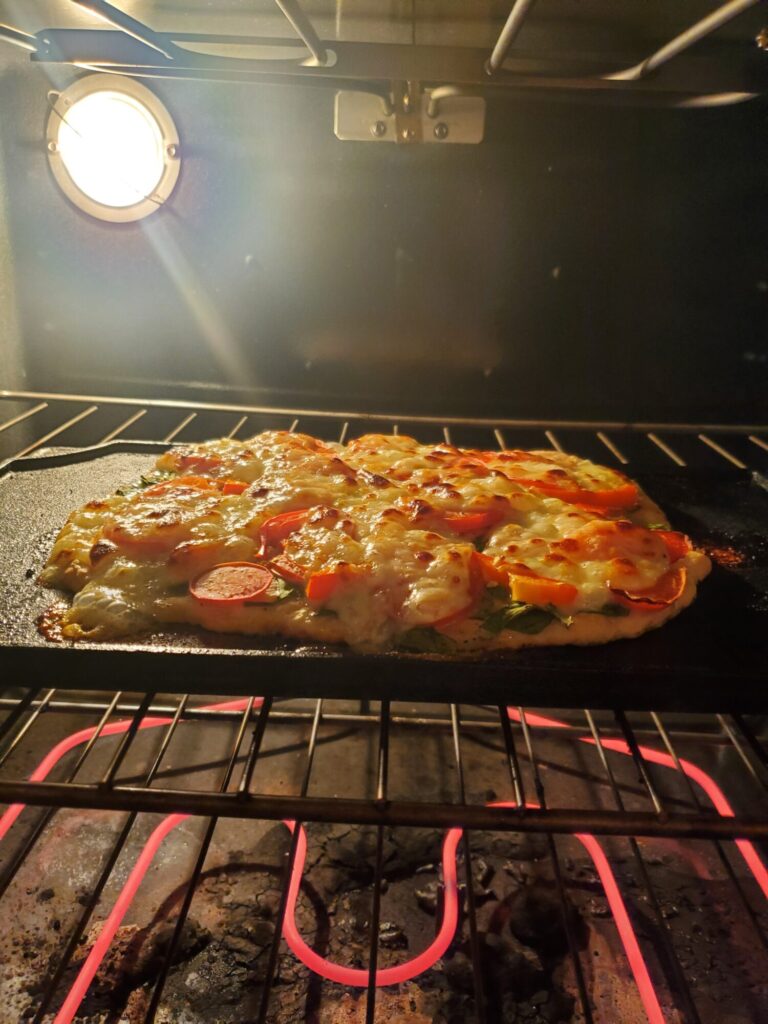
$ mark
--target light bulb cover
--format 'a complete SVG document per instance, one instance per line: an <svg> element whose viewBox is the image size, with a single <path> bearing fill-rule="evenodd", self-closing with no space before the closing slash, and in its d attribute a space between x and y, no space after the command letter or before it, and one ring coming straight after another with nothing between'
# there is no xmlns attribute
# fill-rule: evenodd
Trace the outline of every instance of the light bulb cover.
<svg viewBox="0 0 768 1024"><path fill-rule="evenodd" d="M139 220L160 208L173 193L180 171L180 143L176 127L167 109L153 92L132 78L108 74L90 74L79 79L60 93L49 93L52 105L47 127L46 144L51 170L62 191L78 208L98 219L119 223Z"/></svg>

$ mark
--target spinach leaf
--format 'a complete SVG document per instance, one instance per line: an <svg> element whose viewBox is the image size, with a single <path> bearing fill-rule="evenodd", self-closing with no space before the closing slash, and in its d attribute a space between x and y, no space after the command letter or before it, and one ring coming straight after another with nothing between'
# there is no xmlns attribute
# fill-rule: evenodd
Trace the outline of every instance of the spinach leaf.
<svg viewBox="0 0 768 1024"><path fill-rule="evenodd" d="M172 478L174 475L171 471L158 470L148 474L142 474L138 483L130 485L117 489L115 493L121 496L131 497L140 491L148 487Z"/></svg>
<svg viewBox="0 0 768 1024"><path fill-rule="evenodd" d="M522 602L512 602L493 613L484 621L483 628L493 634L497 634L506 629L531 635L539 633L558 618L552 612L544 608Z"/></svg>
<svg viewBox="0 0 768 1024"><path fill-rule="evenodd" d="M299 589L289 584L280 577L275 576L267 591L271 599L269 602L257 601L244 601L245 605L251 607L258 605L268 608L271 604L278 603L301 593Z"/></svg>
<svg viewBox="0 0 768 1024"><path fill-rule="evenodd" d="M448 637L440 633L432 627L415 627L400 635L397 639L397 649L410 652L426 653L452 654L455 650L455 643Z"/></svg>
<svg viewBox="0 0 768 1024"><path fill-rule="evenodd" d="M509 598L509 588L497 585L496 586L486 587L483 592L478 605L471 617L473 620L484 621L497 607L500 603L506 603Z"/></svg>
<svg viewBox="0 0 768 1024"><path fill-rule="evenodd" d="M573 624L575 618L571 615L565 615L554 605L550 604L546 606L545 610L549 612L562 624L568 628Z"/></svg>
<svg viewBox="0 0 768 1024"><path fill-rule="evenodd" d="M279 576L275 576L274 582L270 586L269 594L274 596L275 601L279 602L295 596L301 593L300 588L293 586Z"/></svg>
<svg viewBox="0 0 768 1024"><path fill-rule="evenodd" d="M624 617L630 614L629 609L615 602L608 602L599 609L593 610L585 611L586 614L598 614L610 617Z"/></svg>

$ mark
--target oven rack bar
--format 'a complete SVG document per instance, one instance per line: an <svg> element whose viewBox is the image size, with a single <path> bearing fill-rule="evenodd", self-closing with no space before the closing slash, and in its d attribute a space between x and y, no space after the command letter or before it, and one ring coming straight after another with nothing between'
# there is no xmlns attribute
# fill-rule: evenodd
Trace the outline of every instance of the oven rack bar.
<svg viewBox="0 0 768 1024"><path fill-rule="evenodd" d="M394 800L385 802L332 798L279 796L229 793L222 794L191 790L147 789L119 785L107 789L95 784L0 782L0 803L24 803L30 806L157 813L171 813L241 819L278 821L288 818L310 822L397 827L466 828L476 830L567 835L582 831L603 836L639 836L690 839L768 839L768 817L742 816L723 818L710 814L662 815L649 812L618 812L594 810L565 810L519 811L479 806Z"/></svg>
<svg viewBox="0 0 768 1024"><path fill-rule="evenodd" d="M768 819L764 807L761 817L714 820L701 813L701 803L692 798L697 815L676 814L679 797L664 796L663 814L625 809L625 800L637 799L636 787L616 777L608 762L609 720L604 713L568 714L570 726L592 734L603 769L602 783L614 793L619 812L563 810L548 806L557 796L551 768L542 760L534 734L540 728L562 729L563 723L519 709L451 706L439 724L426 722L419 708L404 706L393 713L388 702L360 709L321 700L297 703L305 731L302 779L297 795L285 797L258 796L250 792L258 765L275 751L266 749L265 735L290 724L278 718L270 700L245 699L226 716L233 740L218 766L224 771L206 792L154 789L153 782L162 779L164 758L178 729L193 730L198 744L215 725L210 718L195 718L190 695L161 703L151 694L139 704L121 706L119 693L107 700L84 702L83 711L94 723L87 745L68 772L69 783L2 783L0 798L51 807L25 837L0 876L0 899L59 807L130 810L68 935L63 935L61 956L52 962L33 1020L44 1021L135 825L139 811L169 811L202 815L209 819L198 843L193 869L182 886L180 910L143 1021L154 1021L181 932L193 901L219 817L277 820L357 822L382 828L390 825L544 832L548 842L560 904L566 919L568 897L560 866L560 833L589 831L628 837L637 867L644 901L657 912L657 931L671 969L675 997L688 1020L696 1020L695 989L686 973L663 915L637 835L699 836L724 841L740 834L767 835ZM453 742L458 802L438 804L388 799L387 768L395 730L405 721L419 722L422 729L447 728ZM344 742L345 731L322 735L322 728L347 716L355 724L360 713L377 727L378 764L373 799L367 802L309 796L316 750L320 744ZM471 779L462 753L470 741L470 726L495 720L499 745L509 768L510 795L518 805L526 802L531 778L540 810L501 810L472 802ZM6 777L21 736L35 748L34 729L60 704L53 690L34 689L2 700L8 715L0 725L0 759ZM741 716L707 717L701 722L712 735L719 730L743 767L744 785L765 796L766 740ZM288 884L296 851L297 826L285 856L279 908L257 1020L267 1021L279 958ZM174 712L161 720L162 741L158 750L147 749L149 770L141 770L142 786L127 786L116 778L129 753L142 744L144 720L161 710ZM663 744L679 765L677 716L628 716L617 723L633 751L643 751L636 739L641 729L655 728L658 748ZM87 771L96 743L126 710L132 710L107 766L94 769L100 785L76 783L74 777ZM735 899L746 909L762 947L768 949L763 922L751 909L744 881L733 871L731 844L717 845ZM593 1018L577 943L571 941L569 950L584 1020ZM370 926L367 1021L374 1020L378 931ZM481 957L472 958L477 1020L489 1022L484 999ZM471 831L464 831L463 874L468 883L474 878ZM645 770L639 781L648 803L659 802L656 780ZM377 857L371 892L379 893L383 871ZM477 954L477 931L468 902L470 929ZM372 921L376 922L377 895L372 895ZM292 712L291 702L284 702L281 709ZM694 827L677 828L684 819Z"/></svg>
<svg viewBox="0 0 768 1024"><path fill-rule="evenodd" d="M758 0L729 0L647 56L637 52L558 56L522 51L512 47L534 5L532 0L515 0L491 53L484 47L432 46L322 40L298 0L277 0L277 5L300 39L283 39L209 33L158 32L103 0L75 0L110 23L114 29L44 29L31 40L13 27L0 34L0 39L32 50L32 61L62 63L102 72L157 78L178 78L255 84L270 83L360 89L389 97L395 83L407 81L430 85L468 88L491 94L543 91L585 100L610 96L612 101L715 105L752 98L766 89L765 69L746 50L743 41L720 40L708 47L707 42L717 29L755 6ZM222 56L205 50L223 42L241 46L278 47L294 44L300 48L297 59ZM183 47L182 42L194 42L194 50ZM303 60L306 46L312 59ZM698 43L696 53L687 52Z"/></svg>
<svg viewBox="0 0 768 1024"><path fill-rule="evenodd" d="M667 469L674 465L705 469L745 469L768 473L768 424L711 424L557 420L443 416L303 408L249 404L194 402L0 389L0 463L34 453L51 444L81 447L117 440L156 440L181 443L219 436L245 438L264 429L300 430L331 440L348 440L363 433L379 431L409 433L424 441L447 441L461 446L545 448L567 451L632 472L636 469Z"/></svg>
<svg viewBox="0 0 768 1024"><path fill-rule="evenodd" d="M603 80L613 81L636 82L651 74L735 18L746 12L757 4L760 0L729 0L686 29L653 53L638 63L628 68L602 76ZM501 70L528 16L535 4L535 0L514 0L508 17L494 46L486 67L488 74L492 75Z"/></svg>
<svg viewBox="0 0 768 1024"><path fill-rule="evenodd" d="M317 417L332 420L366 420L396 422L400 420L430 424L466 425L471 426L553 427L596 429L668 430L686 433L706 431L768 433L768 424L730 423L691 423L683 421L647 421L509 418L511 417L476 417L376 411L361 411L244 403L218 403L193 400L161 399L0 388L0 399L41 399L47 402L71 402L102 405L139 406L145 409L157 408L199 411L214 411L270 414L294 417Z"/></svg>
<svg viewBox="0 0 768 1024"><path fill-rule="evenodd" d="M139 710L140 704L129 699L119 700L94 699L94 694L83 695L84 691L70 691L65 699L54 697L45 701L45 713L75 714L89 716L109 711L121 716L132 716ZM675 728L675 738L718 747L733 745L733 740L725 734L714 716L693 716L690 720L678 714L686 724ZM422 708L417 712L407 710L402 714L390 714L390 723L405 728L452 729L451 718ZM369 711L346 710L324 711L324 723L379 729L379 716ZM311 721L313 713L303 708L304 701L297 699L282 703L275 700L270 716L273 722L297 723ZM496 718L478 717L488 706L470 706L471 713L462 715L462 728L465 733L498 731ZM239 711L214 711L201 707L184 707L184 721L239 721ZM172 716L177 708L165 698L160 702L149 703L147 716ZM19 698L0 696L0 711L16 711L19 707ZM634 725L635 735L658 737L657 725ZM609 723L601 722L601 731L604 737L617 738L621 732ZM575 728L579 728L578 713L563 711L560 717ZM30 691L23 708L34 710L44 701L33 699L35 691ZM542 735L560 732L560 727L539 726ZM768 745L768 733L762 733L757 739L757 744ZM703 717L705 721L695 722Z"/></svg>
<svg viewBox="0 0 768 1024"><path fill-rule="evenodd" d="M142 720L171 721L155 717L160 707L150 693L138 704L130 704L130 726L124 731L107 774L88 781L30 781L4 768L23 741L34 746L36 729L50 710L56 690L28 691L22 696L4 698L2 707L8 712L0 728L0 801L38 806L122 810L153 813L182 813L253 819L279 820L287 816L298 820L366 825L452 827L457 826L504 831L567 833L587 831L600 835L633 835L715 839L768 838L768 741L741 716L705 716L710 729L737 759L744 782L757 792L750 813L723 816L699 804L691 811L659 797L654 781L656 768L643 758L637 732L624 712L613 713L620 730L607 728L604 714L568 715L569 728L587 732L599 721L601 743L616 744L616 735L622 734L636 763L641 788L648 798L648 810L606 810L602 807L560 808L543 805L537 811L497 808L471 802L445 803L403 799L368 799L286 794L279 797L248 788L233 793L138 785L131 779L116 779L130 748L140 742ZM454 713L442 719L396 706L387 711L389 728L402 728L406 721L421 729L448 729L455 735ZM472 706L462 729L467 734L484 722L483 736L493 736L492 728L509 753L512 729L499 729L497 716ZM219 727L219 711L196 717L191 695L184 696L182 720L199 731ZM269 704L273 731L283 725L310 721L301 704L294 710L291 701L281 702L282 716ZM86 702L87 714L107 723L118 721L120 704L114 697L108 702ZM347 708L338 712L326 709L328 723L347 723L359 729L361 716ZM678 758L671 728L660 733L662 717L652 711L650 722L673 757ZM530 741L529 718L538 728L548 720L519 708L518 721ZM366 712L365 722L381 730L381 714ZM239 722L240 714L234 711L222 719ZM535 765L531 746L525 756Z"/></svg>

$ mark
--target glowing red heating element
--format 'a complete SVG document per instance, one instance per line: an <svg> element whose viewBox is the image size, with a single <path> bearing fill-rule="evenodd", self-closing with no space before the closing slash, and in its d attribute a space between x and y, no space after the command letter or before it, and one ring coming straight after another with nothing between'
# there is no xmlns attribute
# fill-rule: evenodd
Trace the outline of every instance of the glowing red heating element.
<svg viewBox="0 0 768 1024"><path fill-rule="evenodd" d="M116 934L157 851L167 835L190 815L172 814L155 829L140 854L73 985L58 1012L53 1024L70 1024ZM664 1017L611 867L597 840L591 835L575 834L592 858L602 884L650 1024L664 1024ZM456 867L456 851L462 829L450 829L443 843L444 911L440 928L434 940L426 950L402 964L377 970L376 986L402 983L429 969L446 951L454 935L458 921L458 893ZM350 986L367 986L367 970L344 967L322 958L307 945L296 928L294 913L300 887L306 852L306 835L301 827L289 888L283 934L291 950L310 969L327 979ZM98 730L94 727L72 734L54 747L30 776L31 781L43 781L65 753L90 739ZM733 816L733 812L724 795L712 778L692 763L681 759L679 764L684 773L702 787L721 816ZM764 894L768 899L768 872L751 843L746 840L736 840L737 846ZM0 841L24 809L24 804L13 804L0 819ZM672 757L649 748L639 747L642 756L650 761L670 767L677 767ZM565 722L526 713L527 725L571 729ZM248 698L207 706L208 711L243 711L248 705ZM125 721L105 725L99 736L115 735L127 731L131 723ZM603 740L603 747L624 754L631 754L626 742L615 740ZM142 720L141 729L171 724L172 718L150 717ZM509 717L520 721L520 713L509 707ZM595 744L591 737L578 737L584 743ZM284 821L291 832L296 827L294 821ZM490 806L514 807L513 803L497 803ZM253 707L261 706L263 699L255 697Z"/></svg>

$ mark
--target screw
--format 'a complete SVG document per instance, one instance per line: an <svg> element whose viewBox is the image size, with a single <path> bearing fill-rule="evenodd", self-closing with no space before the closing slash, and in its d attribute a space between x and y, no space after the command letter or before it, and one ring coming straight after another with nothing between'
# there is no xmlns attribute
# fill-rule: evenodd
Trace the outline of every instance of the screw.
<svg viewBox="0 0 768 1024"><path fill-rule="evenodd" d="M48 141L47 148L50 153L54 154L59 150L55 141Z"/></svg>
<svg viewBox="0 0 768 1024"><path fill-rule="evenodd" d="M446 139L449 133L448 125L443 122L438 122L434 128L434 134L437 139L442 140Z"/></svg>
<svg viewBox="0 0 768 1024"><path fill-rule="evenodd" d="M169 158L175 158L178 154L178 147L174 144L169 144L166 148L166 152Z"/></svg>
<svg viewBox="0 0 768 1024"><path fill-rule="evenodd" d="M371 126L371 133L374 137L379 138L383 137L386 133L387 129L386 123L381 120L376 120Z"/></svg>
<svg viewBox="0 0 768 1024"><path fill-rule="evenodd" d="M404 141L413 141L416 135L415 130L411 128L407 128L402 131L401 136Z"/></svg>

